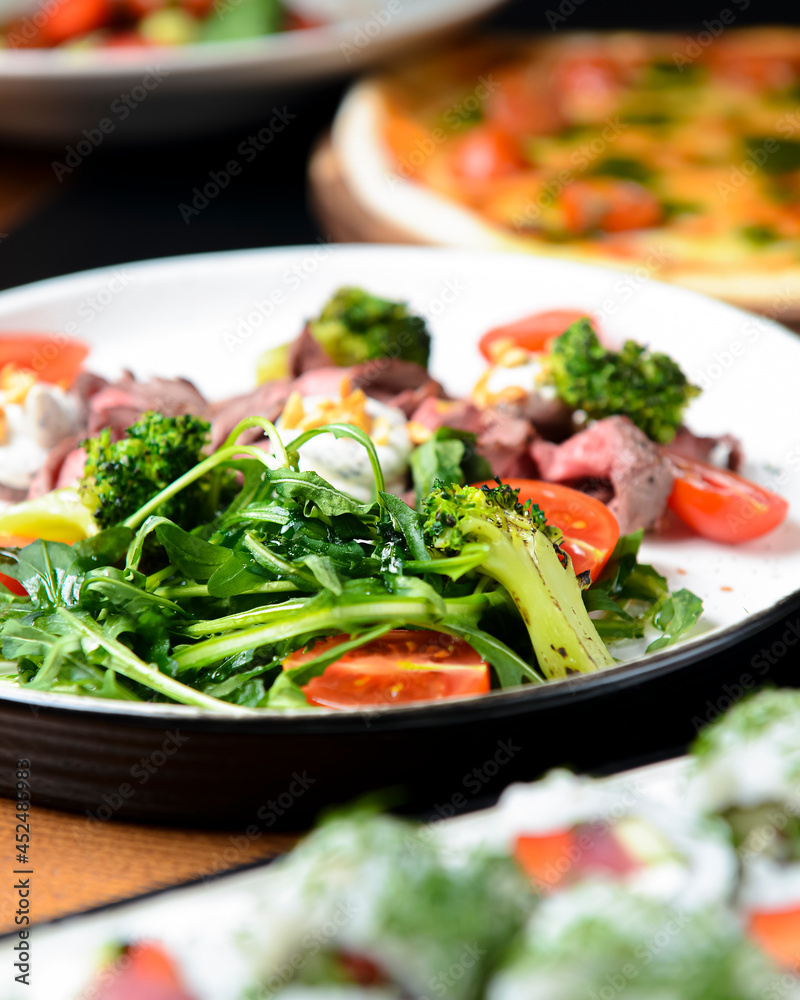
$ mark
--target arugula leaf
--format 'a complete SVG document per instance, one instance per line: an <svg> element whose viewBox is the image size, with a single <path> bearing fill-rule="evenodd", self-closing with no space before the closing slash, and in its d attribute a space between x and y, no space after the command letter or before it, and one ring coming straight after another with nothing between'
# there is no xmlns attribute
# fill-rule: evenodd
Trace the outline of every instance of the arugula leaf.
<svg viewBox="0 0 800 1000"><path fill-rule="evenodd" d="M138 615L153 607L184 617L188 614L181 606L161 596L147 591L132 578L130 573L113 567L101 567L88 572L84 578L81 593L82 597L90 593L100 594L112 607L124 610L130 615Z"/></svg>
<svg viewBox="0 0 800 1000"><path fill-rule="evenodd" d="M418 500L429 493L434 483L438 479L446 483L465 484L461 466L465 451L465 446L462 440L443 435L444 428L440 428L429 439L414 450L410 458L410 463L415 490Z"/></svg>
<svg viewBox="0 0 800 1000"><path fill-rule="evenodd" d="M17 564L4 566L4 573L20 582L34 602L44 607L74 606L78 601L82 577L71 546L61 542L38 540L17 551Z"/></svg>
<svg viewBox="0 0 800 1000"><path fill-rule="evenodd" d="M287 672L282 671L267 693L266 699L258 707L262 707L283 709L290 708L301 708L308 709L309 705L300 687L289 677Z"/></svg>
<svg viewBox="0 0 800 1000"><path fill-rule="evenodd" d="M382 493L381 496L385 506L404 538L409 550L416 560L425 561L430 561L431 557L425 544L421 527L419 515L414 511L400 498L388 493Z"/></svg>
<svg viewBox="0 0 800 1000"><path fill-rule="evenodd" d="M463 621L448 617L437 623L437 629L463 639L471 645L482 659L489 663L495 671L502 688L520 685L524 678L534 683L546 683L540 673L499 639L482 630Z"/></svg>
<svg viewBox="0 0 800 1000"><path fill-rule="evenodd" d="M270 473L270 481L277 495L284 499L292 499L303 504L303 512L307 517L312 515L315 508L328 517L348 513L358 515L361 519L375 516L377 509L377 503L361 503L333 486L316 473L311 471L302 472L289 469L281 469Z"/></svg>
<svg viewBox="0 0 800 1000"><path fill-rule="evenodd" d="M163 521L155 527L155 534L165 550L171 564L183 574L193 580L204 582L210 579L218 569L232 557L231 550L211 543L187 532L172 522Z"/></svg>
<svg viewBox="0 0 800 1000"><path fill-rule="evenodd" d="M133 537L132 530L122 525L117 525L106 529L91 537L75 542L72 546L72 551L77 563L83 571L99 566L106 566L113 565L121 561L126 554Z"/></svg>
<svg viewBox="0 0 800 1000"><path fill-rule="evenodd" d="M209 596L220 598L229 598L251 594L284 591L291 591L299 589L293 581L272 581L254 571L257 564L238 552L233 552L230 558L218 567L208 581L207 588Z"/></svg>
<svg viewBox="0 0 800 1000"><path fill-rule="evenodd" d="M702 613L703 607L702 600L686 588L677 591L668 598L654 616L653 624L665 634L647 647L647 652L652 652L672 645L683 635L696 624Z"/></svg>
<svg viewBox="0 0 800 1000"><path fill-rule="evenodd" d="M695 624L702 613L702 601L685 589L670 596L667 580L651 566L638 562L638 554L644 532L639 531L620 538L600 578L582 593L588 611L603 611L603 616L592 620L603 640L640 638L644 636L646 623L651 622L666 634L647 646L647 653L670 645Z"/></svg>
<svg viewBox="0 0 800 1000"><path fill-rule="evenodd" d="M447 427L439 427L428 440L415 449L410 458L411 471L418 502L430 492L435 480L439 479L446 483L468 484L492 478L491 466L476 450L476 434Z"/></svg>
<svg viewBox="0 0 800 1000"><path fill-rule="evenodd" d="M304 557L299 562L311 571L319 585L337 595L341 595L343 591L343 586L332 559L325 556L313 554Z"/></svg>

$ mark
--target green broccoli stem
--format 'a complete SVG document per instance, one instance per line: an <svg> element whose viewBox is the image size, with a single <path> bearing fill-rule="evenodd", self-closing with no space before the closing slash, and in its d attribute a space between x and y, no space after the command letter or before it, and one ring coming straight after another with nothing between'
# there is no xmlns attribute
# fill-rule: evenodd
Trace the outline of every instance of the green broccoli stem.
<svg viewBox="0 0 800 1000"><path fill-rule="evenodd" d="M614 660L599 635L584 606L579 585L571 567L563 566L552 543L545 534L537 530L533 534L532 550L516 531L509 529L499 533L495 524L476 518L464 526L471 536L490 543L489 552L480 570L504 586L520 612L527 629L541 670L548 679L562 679L572 672L593 672L614 664Z"/></svg>
<svg viewBox="0 0 800 1000"><path fill-rule="evenodd" d="M98 626L78 617L63 607L57 607L56 612L71 629L89 639L107 651L113 658L113 669L127 678L143 685L154 691L182 704L233 714L241 714L241 708L204 694L160 672L155 665L146 663L125 645L108 635Z"/></svg>
<svg viewBox="0 0 800 1000"><path fill-rule="evenodd" d="M235 445L222 448L198 464L154 496L137 511L122 522L125 527L136 529L160 506L182 490L220 465L241 455L247 455L260 461L269 471L272 467L266 453L256 447Z"/></svg>
<svg viewBox="0 0 800 1000"><path fill-rule="evenodd" d="M179 671L207 666L243 651L274 644L303 635L320 635L355 632L371 624L392 623L392 628L406 625L430 625L434 627L437 620L444 617L458 618L467 611L474 616L483 607L487 609L497 602L492 594L481 595L482 602L469 598L444 601L444 614L429 600L388 594L362 602L355 602L333 606L328 605L315 610L304 607L289 613L278 622L274 622L205 640L194 645L180 649L173 657Z"/></svg>

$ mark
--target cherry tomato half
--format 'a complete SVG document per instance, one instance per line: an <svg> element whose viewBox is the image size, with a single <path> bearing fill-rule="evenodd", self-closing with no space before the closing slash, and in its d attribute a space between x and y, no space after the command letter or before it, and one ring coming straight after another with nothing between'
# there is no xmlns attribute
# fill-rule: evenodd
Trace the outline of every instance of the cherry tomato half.
<svg viewBox="0 0 800 1000"><path fill-rule="evenodd" d="M496 362L501 354L510 347L518 347L531 352L539 352L548 349L551 341L565 332L568 327L578 320L587 316L586 311L570 310L551 310L533 314L489 330L479 341L479 348L484 357L492 363ZM595 321L589 316L595 328Z"/></svg>
<svg viewBox="0 0 800 1000"><path fill-rule="evenodd" d="M566 486L535 480L513 478L504 481L514 489L519 489L519 500L523 503L529 498L543 510L549 522L562 530L564 537L561 545L571 558L576 575L589 569L592 580L597 578L614 549L620 533L618 523L607 507L596 499ZM494 486L494 482L474 484Z"/></svg>
<svg viewBox="0 0 800 1000"><path fill-rule="evenodd" d="M589 872L600 872L607 876L615 875L621 878L638 867L638 863L628 853L607 824L590 824L580 824L572 829L539 834L523 834L517 838L514 854L516 861L530 878L536 882L540 891L551 891L579 875Z"/></svg>
<svg viewBox="0 0 800 1000"><path fill-rule="evenodd" d="M9 363L33 371L40 381L69 385L79 372L83 361L89 352L88 346L81 342L67 339L62 336L28 333L0 333L0 368Z"/></svg>
<svg viewBox="0 0 800 1000"><path fill-rule="evenodd" d="M322 675L313 678L302 688L309 704L343 709L369 705L395 704L483 693L490 691L489 667L465 641L438 632L397 629L355 650L344 654L341 659L328 666ZM284 663L284 670L296 667L347 640L348 636L338 636L316 642L312 649L291 654Z"/></svg>
<svg viewBox="0 0 800 1000"><path fill-rule="evenodd" d="M784 521L788 511L788 502L778 495L734 473L700 461L668 453L676 478L667 504L682 521L703 537L725 544L735 544L758 538L773 530Z"/></svg>
<svg viewBox="0 0 800 1000"><path fill-rule="evenodd" d="M131 946L124 955L100 972L93 994L100 1000L126 1000L147 997L153 1000L188 1000L188 995L182 983L174 961L159 944L142 942Z"/></svg>
<svg viewBox="0 0 800 1000"><path fill-rule="evenodd" d="M460 177L471 180L490 180L513 173L525 167L526 163L522 156L517 142L504 131L488 123L484 123L473 128L454 145L452 165L454 172Z"/></svg>
<svg viewBox="0 0 800 1000"><path fill-rule="evenodd" d="M576 181L565 187L559 200L565 227L573 235L581 235L597 229L607 232L618 232L655 226L662 220L663 210L656 196L641 185L633 181L598 178L590 180Z"/></svg>
<svg viewBox="0 0 800 1000"><path fill-rule="evenodd" d="M103 27L112 17L112 7L109 0L61 0L60 3L52 5L41 28L41 34L48 44L54 46L89 33Z"/></svg>

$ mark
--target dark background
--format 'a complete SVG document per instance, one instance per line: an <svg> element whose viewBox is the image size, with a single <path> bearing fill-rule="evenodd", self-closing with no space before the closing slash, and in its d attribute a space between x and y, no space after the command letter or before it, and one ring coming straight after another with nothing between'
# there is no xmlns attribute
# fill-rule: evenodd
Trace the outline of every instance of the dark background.
<svg viewBox="0 0 800 1000"><path fill-rule="evenodd" d="M298 116L291 126L291 140L276 144L272 155L255 159L219 198L187 225L179 215L177 205L190 199L193 187L207 183L209 172L223 166L249 131L238 128L234 132L178 145L125 148L100 148L87 158L62 192L4 241L0 253L0 289L83 269L169 255L262 246L307 243L322 235L306 207L305 167L311 146L332 118L346 83L333 83L291 103ZM776 0L720 0L708 6L682 0L666 5L635 5L595 0L514 0L488 21L491 25L550 32L546 11L565 10L569 15L557 28L670 28L696 34L726 6L736 13L736 25L784 22L790 17ZM64 147L52 150L53 158L63 159Z"/></svg>

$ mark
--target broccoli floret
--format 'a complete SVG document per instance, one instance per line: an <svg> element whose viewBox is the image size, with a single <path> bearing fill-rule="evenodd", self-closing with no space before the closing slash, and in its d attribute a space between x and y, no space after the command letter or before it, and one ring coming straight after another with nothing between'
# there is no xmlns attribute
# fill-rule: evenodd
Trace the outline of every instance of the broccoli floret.
<svg viewBox="0 0 800 1000"><path fill-rule="evenodd" d="M600 419L614 415L625 415L654 441L665 444L672 441L682 421L687 404L702 391L690 383L678 365L665 354L650 351L633 341L626 341L621 351L617 352L606 349L599 341L588 319L584 318L574 323L553 342L549 358L551 378L560 398L569 406L584 411L590 419Z"/></svg>
<svg viewBox="0 0 800 1000"><path fill-rule="evenodd" d="M446 556L457 555L468 542L488 543L488 552L477 570L501 584L512 598L526 626L541 670L549 678L564 678L570 673L595 671L615 663L585 610L580 587L569 559L557 546L562 533L547 525L543 512L536 505L520 504L516 491L501 483L496 487L459 487L438 481L423 502L425 541L435 553Z"/></svg>
<svg viewBox="0 0 800 1000"><path fill-rule="evenodd" d="M128 429L123 439L112 443L109 430L105 429L96 437L82 442L87 458L80 490L87 504L95 507L95 518L103 528L119 523L138 510L155 495L202 460L202 451L209 441L209 423L191 415L172 417L149 411ZM209 515L209 483L201 480L182 491L163 505L158 512L188 530L207 519Z"/></svg>
<svg viewBox="0 0 800 1000"><path fill-rule="evenodd" d="M409 313L405 304L393 302L371 295L358 288L341 288L324 307L319 317L309 323L310 332L337 365L347 366L378 358L396 358L416 363L427 368L430 349L430 336L423 318Z"/></svg>

